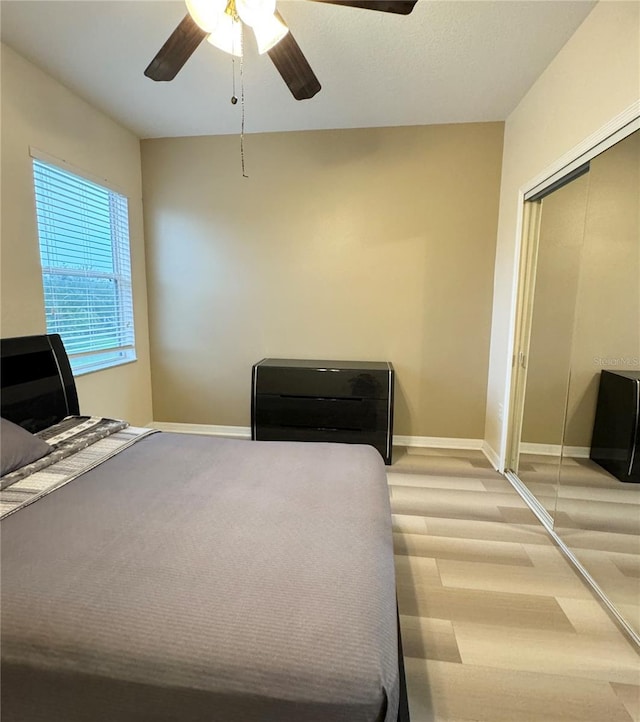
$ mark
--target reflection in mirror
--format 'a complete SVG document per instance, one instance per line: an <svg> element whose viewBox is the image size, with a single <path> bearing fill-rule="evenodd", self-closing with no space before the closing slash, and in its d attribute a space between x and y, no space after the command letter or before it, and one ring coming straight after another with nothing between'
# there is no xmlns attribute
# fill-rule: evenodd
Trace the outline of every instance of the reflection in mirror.
<svg viewBox="0 0 640 722"><path fill-rule="evenodd" d="M631 481L622 481L600 465L574 451L591 445L602 370L636 372L621 375L627 382L616 385L617 393L610 393L607 383L600 395L598 436L604 440L592 455L601 461L603 456L627 457L630 463L637 436L637 378L640 368L640 132L636 132L591 161L589 189L576 300L562 462L560 472L554 528L625 620L640 634L640 485ZM635 478L621 473L605 461L605 465L621 478ZM610 442L617 436L621 441Z"/></svg>
<svg viewBox="0 0 640 722"><path fill-rule="evenodd" d="M539 233L524 404L518 471L519 477L550 515L554 516L565 420L571 363L572 337L574 324L584 225L589 187L588 172L543 199ZM582 448L583 456L588 456L588 440Z"/></svg>
<svg viewBox="0 0 640 722"><path fill-rule="evenodd" d="M528 234L529 249L523 273L520 314L519 359L527 361L517 369L513 429L516 438L510 467L534 498L529 502L589 577L612 612L640 646L640 130L590 160L588 172L544 196L541 206L531 201L528 208L536 219Z"/></svg>

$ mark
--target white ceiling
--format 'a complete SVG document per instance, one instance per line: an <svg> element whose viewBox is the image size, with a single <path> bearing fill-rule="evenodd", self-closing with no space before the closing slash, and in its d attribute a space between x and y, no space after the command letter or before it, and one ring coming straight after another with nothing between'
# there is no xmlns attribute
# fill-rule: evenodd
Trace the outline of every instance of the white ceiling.
<svg viewBox="0 0 640 722"><path fill-rule="evenodd" d="M420 0L409 17L298 0L280 0L277 5L323 86L313 100L295 101L267 56L258 56L248 38L244 64L245 132L428 124L504 120L594 6L596 2L541 0ZM143 76L144 69L187 11L183 2L148 0L49 0L43 1L1 0L1 40L142 138L239 133L242 104L232 105L232 59L206 42L201 45L172 83L156 83ZM239 62L235 63L239 97Z"/></svg>

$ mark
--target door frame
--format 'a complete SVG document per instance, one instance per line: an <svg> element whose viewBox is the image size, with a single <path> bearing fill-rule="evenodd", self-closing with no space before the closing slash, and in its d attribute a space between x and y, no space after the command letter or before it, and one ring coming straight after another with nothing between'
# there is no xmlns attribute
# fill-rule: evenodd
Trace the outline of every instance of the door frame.
<svg viewBox="0 0 640 722"><path fill-rule="evenodd" d="M517 309L514 333L514 350L511 361L512 375L511 392L508 401L508 416L509 420L505 458L505 471L517 473L520 451L520 440L522 431L527 373L533 312L542 207L542 201L524 201L523 210L523 229L521 245L521 253L516 304Z"/></svg>

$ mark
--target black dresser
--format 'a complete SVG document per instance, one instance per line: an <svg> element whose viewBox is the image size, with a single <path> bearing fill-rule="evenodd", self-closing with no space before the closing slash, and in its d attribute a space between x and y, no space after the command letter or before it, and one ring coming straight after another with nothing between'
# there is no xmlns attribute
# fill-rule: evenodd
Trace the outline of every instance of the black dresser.
<svg viewBox="0 0 640 722"><path fill-rule="evenodd" d="M324 361L268 358L256 363L252 370L252 438L258 440L321 441L368 444L374 446L380 453L387 464L391 464L393 423L394 370L390 362Z"/></svg>
<svg viewBox="0 0 640 722"><path fill-rule="evenodd" d="M597 406L590 454L590 458L612 474L622 482L640 482L640 371L616 371L602 370L600 378Z"/></svg>

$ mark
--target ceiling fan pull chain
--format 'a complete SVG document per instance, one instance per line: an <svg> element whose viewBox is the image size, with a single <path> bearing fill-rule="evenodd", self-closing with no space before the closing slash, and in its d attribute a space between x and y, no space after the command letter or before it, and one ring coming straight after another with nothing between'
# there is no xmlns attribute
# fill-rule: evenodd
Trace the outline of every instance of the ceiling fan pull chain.
<svg viewBox="0 0 640 722"><path fill-rule="evenodd" d="M235 56L231 55L232 63L232 95L230 100L232 105L236 105L238 100L236 93L236 75L235 60Z"/></svg>
<svg viewBox="0 0 640 722"><path fill-rule="evenodd" d="M241 131L240 142L242 177L246 178L250 177L245 172L244 139L245 117L245 105L244 82L244 76L243 72L244 64L244 51L240 57L240 78L241 100ZM241 45L243 45L243 32L241 35Z"/></svg>

